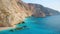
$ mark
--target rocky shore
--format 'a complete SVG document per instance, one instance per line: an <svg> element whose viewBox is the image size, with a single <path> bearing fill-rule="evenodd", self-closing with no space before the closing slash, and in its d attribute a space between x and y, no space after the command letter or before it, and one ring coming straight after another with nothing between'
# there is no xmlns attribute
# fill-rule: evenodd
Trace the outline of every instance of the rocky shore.
<svg viewBox="0 0 60 34"><path fill-rule="evenodd" d="M15 28L16 25L14 24L22 23L22 20L23 22L25 18L30 16L39 17L46 17L47 15L50 16L56 14L60 14L60 13L52 9L49 9L45 8L41 5L36 4L32 4L26 3L20 0L0 0L0 28L1 26L0 30L4 30L10 28ZM54 11L56 12L53 12Z"/></svg>

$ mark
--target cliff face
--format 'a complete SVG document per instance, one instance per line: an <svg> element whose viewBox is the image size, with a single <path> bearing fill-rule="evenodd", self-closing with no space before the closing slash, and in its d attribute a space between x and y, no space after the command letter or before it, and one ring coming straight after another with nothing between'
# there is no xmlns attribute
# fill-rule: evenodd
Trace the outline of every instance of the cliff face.
<svg viewBox="0 0 60 34"><path fill-rule="evenodd" d="M33 14L31 15L36 16L37 14L37 17L42 17L55 15L59 15L60 13L60 12L57 11L49 8L43 6L39 4L34 4L31 3L27 4L34 7Z"/></svg>
<svg viewBox="0 0 60 34"><path fill-rule="evenodd" d="M13 26L15 24L19 23L23 21L25 17L31 16L32 12L31 14L31 10L28 9L28 4L26 7L21 0L20 1L18 0L0 0L0 24L1 22L0 26L2 27L2 26L9 27ZM20 2L20 3L19 4L19 2ZM2 24L3 25L1 25L1 24Z"/></svg>
<svg viewBox="0 0 60 34"><path fill-rule="evenodd" d="M25 3L20 0L0 0L0 27L10 27L14 26L14 25L19 23L23 21L24 21L25 18L32 15L32 16L39 17L44 17L50 15L55 15L59 13L60 15L60 13L55 10L48 8L44 7L41 5L37 4Z"/></svg>

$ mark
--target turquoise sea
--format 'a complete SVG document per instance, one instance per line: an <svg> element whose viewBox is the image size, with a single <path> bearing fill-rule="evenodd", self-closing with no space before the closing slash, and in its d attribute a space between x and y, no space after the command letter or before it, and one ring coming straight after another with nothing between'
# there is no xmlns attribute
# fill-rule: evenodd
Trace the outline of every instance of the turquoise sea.
<svg viewBox="0 0 60 34"><path fill-rule="evenodd" d="M16 29L10 30L8 30L0 31L0 34L60 34L60 15L55 15L57 16L49 16L42 18L30 17L26 18L23 23L17 25L16 28L21 27L23 27L23 30L22 28L17 30Z"/></svg>

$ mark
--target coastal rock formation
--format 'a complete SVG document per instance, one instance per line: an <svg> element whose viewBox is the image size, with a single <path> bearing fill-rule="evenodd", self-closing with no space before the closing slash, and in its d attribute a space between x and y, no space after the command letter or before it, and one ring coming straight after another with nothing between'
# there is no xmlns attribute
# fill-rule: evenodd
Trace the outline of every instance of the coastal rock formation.
<svg viewBox="0 0 60 34"><path fill-rule="evenodd" d="M36 17L36 16L39 17L43 17L55 15L59 15L60 13L60 12L59 12L56 10L49 8L43 6L39 4L28 3L28 5L29 5L34 7L33 14L32 15Z"/></svg>
<svg viewBox="0 0 60 34"><path fill-rule="evenodd" d="M2 26L6 27L10 27L15 26L13 25L21 22L25 19L25 17L31 16L31 14L32 14L30 9L28 8L28 4L26 7L21 0L0 0L0 24L1 22L0 26L2 24L1 28ZM19 3L20 2L22 3Z"/></svg>
<svg viewBox="0 0 60 34"><path fill-rule="evenodd" d="M0 0L0 27L10 27L14 26L14 25L19 23L23 21L24 21L25 18L31 16L40 17L44 17L52 15L60 14L58 11L48 8L44 7L41 5L37 4L25 3L20 0ZM54 13L54 11L55 11L55 12Z"/></svg>

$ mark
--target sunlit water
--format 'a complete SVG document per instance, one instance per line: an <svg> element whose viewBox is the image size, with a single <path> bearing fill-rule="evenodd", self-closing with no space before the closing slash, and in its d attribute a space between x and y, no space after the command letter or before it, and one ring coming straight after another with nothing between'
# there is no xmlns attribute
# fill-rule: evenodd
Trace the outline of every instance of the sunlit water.
<svg viewBox="0 0 60 34"><path fill-rule="evenodd" d="M44 18L38 18L32 17L26 18L24 22L26 23L22 24L18 24L17 27L21 27L25 26L25 28L20 30L14 30L13 32L9 30L0 31L0 34L60 34L60 15L56 15L58 16L48 16Z"/></svg>

